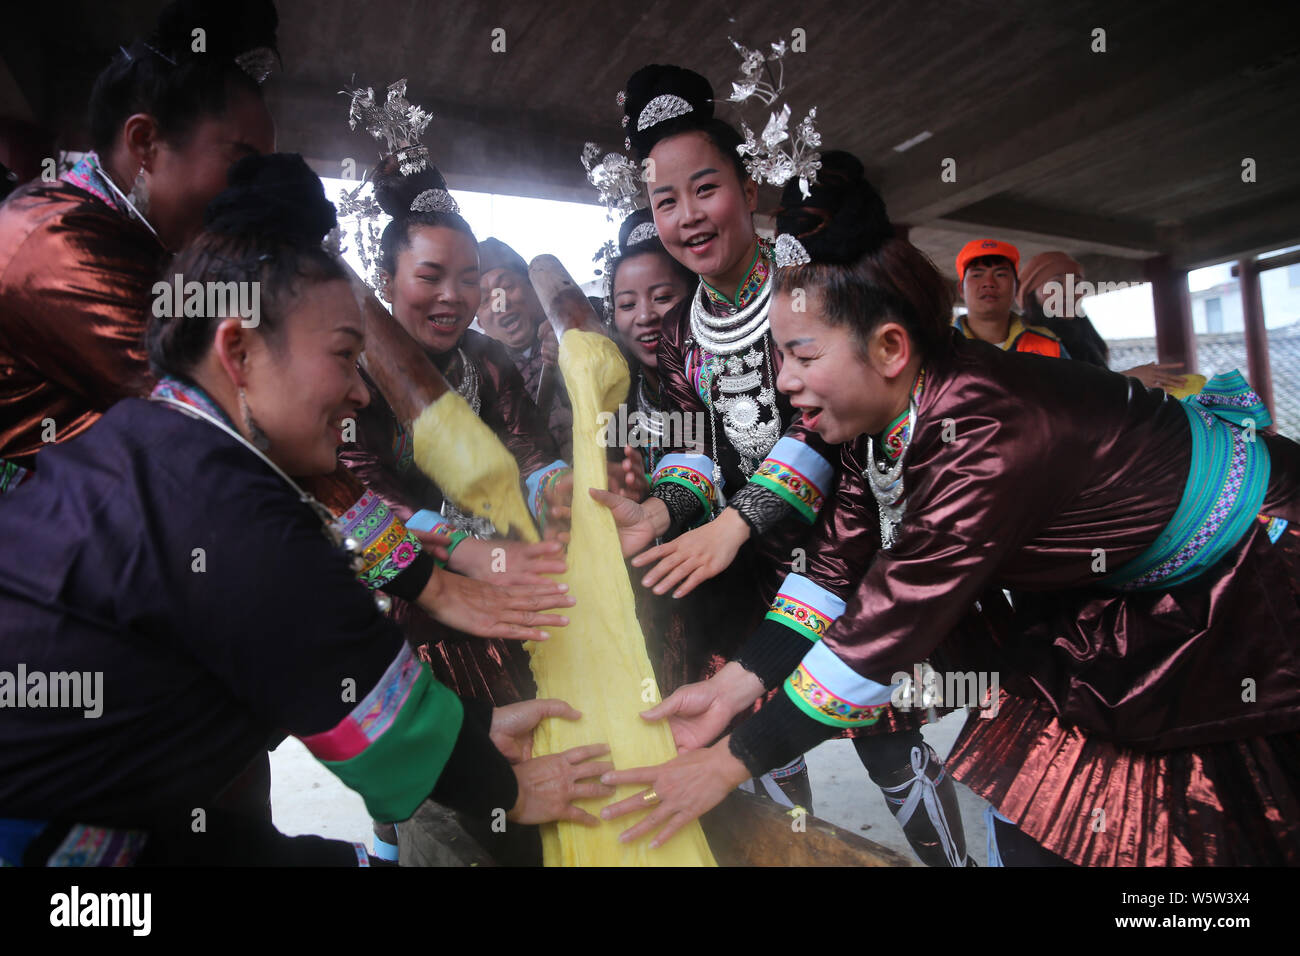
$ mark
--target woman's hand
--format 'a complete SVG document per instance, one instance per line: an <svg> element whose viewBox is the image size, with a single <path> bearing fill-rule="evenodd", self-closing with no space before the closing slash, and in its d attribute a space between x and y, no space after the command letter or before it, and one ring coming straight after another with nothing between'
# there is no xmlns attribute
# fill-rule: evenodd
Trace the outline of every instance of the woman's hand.
<svg viewBox="0 0 1300 956"><path fill-rule="evenodd" d="M643 454L630 446L625 446L624 451L625 456L621 462L607 462L608 481L607 485L610 492L621 495L636 502L643 502L648 498L650 489L645 470Z"/></svg>
<svg viewBox="0 0 1300 956"><path fill-rule="evenodd" d="M453 551L447 565L450 569L465 576L497 585L537 585L554 583L542 575L563 573L567 568L563 555L563 544L558 541L547 541L533 544L503 539L486 539L465 538Z"/></svg>
<svg viewBox="0 0 1300 956"><path fill-rule="evenodd" d="M1184 367L1179 363L1158 364L1154 363L1147 363L1122 372L1121 374L1136 378L1147 388L1180 389L1186 384L1186 376L1179 372Z"/></svg>
<svg viewBox="0 0 1300 956"><path fill-rule="evenodd" d="M573 805L573 801L610 796L615 789L599 782L581 782L613 770L613 764L593 759L610 752L607 744L579 746L559 754L533 758L514 765L518 786L517 804L507 813L507 819L524 824L537 824L561 820L567 820L592 826L600 822L590 814Z"/></svg>
<svg viewBox="0 0 1300 956"><path fill-rule="evenodd" d="M675 539L636 556L631 563L634 567L642 567L657 561L656 565L642 580L642 584L660 596L676 585L673 598L682 598L703 582L717 575L731 563L751 532L749 526L735 509L728 507L713 521L680 535Z"/></svg>
<svg viewBox="0 0 1300 956"><path fill-rule="evenodd" d="M659 848L682 828L721 802L729 792L751 776L748 770L729 750L729 738L725 738L712 747L683 754L661 765L605 773L601 778L602 784L646 784L648 789L602 809L601 818L610 820L651 807L645 818L620 834L620 842L628 843L655 831L650 847Z"/></svg>
<svg viewBox="0 0 1300 956"><path fill-rule="evenodd" d="M547 717L560 717L570 720L578 720L582 714L561 699L534 699L494 708L489 734L496 748L514 765L531 758L533 732L538 724Z"/></svg>
<svg viewBox="0 0 1300 956"><path fill-rule="evenodd" d="M706 747L716 740L735 716L750 707L765 691L759 678L736 662L727 663L713 678L680 687L657 705L640 715L648 721L668 720L676 746L682 752Z"/></svg>
<svg viewBox="0 0 1300 956"><path fill-rule="evenodd" d="M651 497L640 503L611 492L591 487L588 492L598 502L610 508L618 531L622 552L625 557L636 554L667 531L670 521L667 508L661 500Z"/></svg>
<svg viewBox="0 0 1300 956"><path fill-rule="evenodd" d="M543 498L546 504L546 517L544 537L548 540L567 540L567 533L570 528L572 518L573 474L572 470L552 484L543 493Z"/></svg>
<svg viewBox="0 0 1300 956"><path fill-rule="evenodd" d="M573 606L576 600L567 593L568 585L544 579L540 584L497 585L472 579L442 568L435 569L418 600L420 607L436 620L459 631L479 637L521 640L547 640L551 634L536 628L566 626L569 622L567 616L539 613L548 610Z"/></svg>

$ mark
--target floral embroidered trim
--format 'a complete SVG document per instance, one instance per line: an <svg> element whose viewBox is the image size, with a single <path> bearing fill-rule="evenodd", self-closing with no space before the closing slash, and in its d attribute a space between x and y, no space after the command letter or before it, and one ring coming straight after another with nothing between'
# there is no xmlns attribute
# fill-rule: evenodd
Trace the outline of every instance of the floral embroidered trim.
<svg viewBox="0 0 1300 956"><path fill-rule="evenodd" d="M65 837L48 859L47 867L121 867L130 866L140 854L147 840L147 832L115 829L77 824L71 827Z"/></svg>
<svg viewBox="0 0 1300 956"><path fill-rule="evenodd" d="M878 722L889 704L859 706L840 697L824 686L808 671L802 662L786 682L786 692L801 710L823 723L834 725L855 726L868 726Z"/></svg>
<svg viewBox="0 0 1300 956"><path fill-rule="evenodd" d="M376 494L367 490L361 498L336 519L336 525L344 537L354 537L362 547L363 568L357 573L358 579L371 590L378 589L392 580L413 563L421 550L418 538L400 520Z"/></svg>
<svg viewBox="0 0 1300 956"><path fill-rule="evenodd" d="M712 463L704 456L667 455L664 459L654 477L654 486L667 482L682 486L693 492L698 497L707 514L712 514L718 506L718 491L709 474Z"/></svg>
<svg viewBox="0 0 1300 956"><path fill-rule="evenodd" d="M841 598L802 575L793 572L787 575L769 609L766 618L785 625L813 642L819 641L837 618L844 612L846 605Z"/></svg>

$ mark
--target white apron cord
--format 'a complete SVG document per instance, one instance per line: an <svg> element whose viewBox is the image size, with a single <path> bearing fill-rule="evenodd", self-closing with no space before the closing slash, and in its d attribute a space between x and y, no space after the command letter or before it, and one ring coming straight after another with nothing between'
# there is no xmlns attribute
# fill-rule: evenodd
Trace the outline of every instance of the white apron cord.
<svg viewBox="0 0 1300 956"><path fill-rule="evenodd" d="M886 794L896 794L907 791L902 805L895 816L900 827L905 828L918 806L923 804L938 836L949 864L954 867L963 867L966 861L960 856L958 848L937 790L937 780L931 780L924 772L929 763L929 747L913 747L911 753L911 765L914 775L912 780L896 786L880 788ZM945 768L938 776L940 781L946 772Z"/></svg>

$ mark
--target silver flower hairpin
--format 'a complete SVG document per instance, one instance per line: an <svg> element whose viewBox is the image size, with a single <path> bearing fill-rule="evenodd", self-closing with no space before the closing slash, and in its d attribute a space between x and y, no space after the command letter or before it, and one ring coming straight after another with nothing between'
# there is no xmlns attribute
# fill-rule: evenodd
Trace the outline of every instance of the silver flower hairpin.
<svg viewBox="0 0 1300 956"><path fill-rule="evenodd" d="M596 143L587 142L580 157L590 183L597 189L600 200L607 208L607 220L613 221L615 211L625 216L636 210L641 191L641 182L636 165L622 153L608 152L601 158L601 149Z"/></svg>
<svg viewBox="0 0 1300 956"><path fill-rule="evenodd" d="M777 236L775 243L774 252L775 263L777 267L789 267L802 265L810 263L811 259L807 251L800 241L793 235L784 233Z"/></svg>
<svg viewBox="0 0 1300 956"><path fill-rule="evenodd" d="M792 110L786 102L779 111L771 112L761 137L757 137L746 122L740 124L746 140L738 149L751 176L759 183L766 182L779 187L797 175L802 195L807 198L820 166L821 137L815 125L817 108L813 106L792 133L788 129ZM738 104L755 98L770 108L780 97L784 89L784 58L788 49L783 41L771 44L772 54L765 55L760 51L747 48L733 39L732 43L742 58L740 73L729 100ZM774 77L771 64L775 64L777 72Z"/></svg>

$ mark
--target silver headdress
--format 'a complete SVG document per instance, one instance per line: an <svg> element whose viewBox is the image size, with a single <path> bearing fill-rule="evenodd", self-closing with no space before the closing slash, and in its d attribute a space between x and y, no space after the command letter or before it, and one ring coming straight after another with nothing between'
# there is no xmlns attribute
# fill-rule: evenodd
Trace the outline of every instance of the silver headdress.
<svg viewBox="0 0 1300 956"><path fill-rule="evenodd" d="M659 123L693 112L693 108L690 103L681 97L674 94L662 94L651 99L641 111L637 119L637 131L643 131Z"/></svg>
<svg viewBox="0 0 1300 956"><path fill-rule="evenodd" d="M456 201L447 190L435 188L422 191L416 196L409 207L411 212L441 212L455 214L460 214L460 209Z"/></svg>
<svg viewBox="0 0 1300 956"><path fill-rule="evenodd" d="M779 111L771 112L760 138L756 137L747 123L740 123L746 140L738 149L751 176L759 183L767 182L780 187L796 175L804 198L810 194L809 185L815 182L820 163L821 137L815 126L816 107L812 107L791 135L788 129L791 113L790 104L784 103ZM788 51L784 41L771 44L772 54L764 55L761 51L748 49L733 39L732 43L742 58L739 77L734 83L730 101L740 104L754 97L767 107L773 106L784 91L784 57ZM776 63L777 73L773 76L771 63Z"/></svg>
<svg viewBox="0 0 1300 956"><path fill-rule="evenodd" d="M636 165L625 155L615 152L608 152L601 158L601 149L596 143L587 142L580 157L589 181L597 189L600 200L607 208L607 219L613 221L615 211L624 216L636 210L641 191L641 182Z"/></svg>
<svg viewBox="0 0 1300 956"><path fill-rule="evenodd" d="M640 243L659 238L659 234L653 221L649 221L638 225L632 229L627 238L626 245L630 247Z"/></svg>
<svg viewBox="0 0 1300 956"><path fill-rule="evenodd" d="M775 266L780 267L796 266L810 263L811 259L807 251L799 240L791 234L781 234L776 237L774 253L775 257Z"/></svg>
<svg viewBox="0 0 1300 956"><path fill-rule="evenodd" d="M428 150L419 140L432 118L431 114L406 100L406 79L402 78L388 87L383 103L377 102L373 88L357 88L339 92L351 97L348 120L350 130L361 125L376 139L385 143L385 155L395 157L402 175L410 176L428 168ZM370 273L370 284L379 288L378 255L381 232L378 221L384 213L374 194L371 168L354 189L342 190L337 207L339 219L354 218L357 249L363 265ZM441 211L459 213L459 207L449 193L442 189L428 189L415 196L410 211Z"/></svg>

